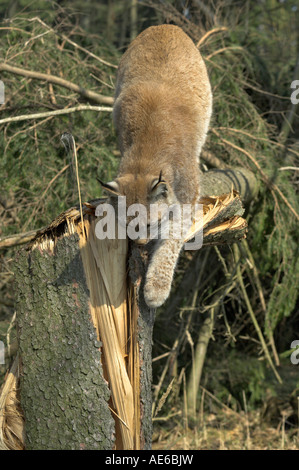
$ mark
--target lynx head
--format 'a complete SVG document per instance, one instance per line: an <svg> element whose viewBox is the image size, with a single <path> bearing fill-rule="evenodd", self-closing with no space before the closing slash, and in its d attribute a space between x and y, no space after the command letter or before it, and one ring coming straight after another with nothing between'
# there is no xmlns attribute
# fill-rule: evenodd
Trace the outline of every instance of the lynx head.
<svg viewBox="0 0 299 470"><path fill-rule="evenodd" d="M128 174L123 175L110 182L106 183L98 180L109 197L109 201L117 210L118 206L118 198L125 195L126 211L126 216L125 220L127 225L138 215L138 229L140 224L146 228L146 236L135 240L138 244L146 244L149 240L149 228L151 224L155 223L161 219L167 207L177 202L171 185L163 178L162 171L157 175L150 175ZM119 219L121 214L117 213Z"/></svg>

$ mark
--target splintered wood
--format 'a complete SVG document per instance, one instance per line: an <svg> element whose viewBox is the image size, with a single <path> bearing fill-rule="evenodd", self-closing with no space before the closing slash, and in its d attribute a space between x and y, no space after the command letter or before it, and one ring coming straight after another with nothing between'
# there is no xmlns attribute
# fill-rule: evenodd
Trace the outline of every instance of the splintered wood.
<svg viewBox="0 0 299 470"><path fill-rule="evenodd" d="M137 338L137 331L132 330L132 326L136 324L136 318L132 318L132 313L136 312L136 308L129 312L127 300L127 276L126 271L127 249L127 240L97 240L95 233L95 220L84 219L84 224L86 232L86 239L80 234L79 244L88 286L90 293L90 309L98 337L102 343L103 365L105 375L110 387L112 402L111 406L120 434L116 433L116 448L131 449L139 449L140 425L138 415L139 383L139 367L132 368L131 363L139 365Z"/></svg>
<svg viewBox="0 0 299 470"><path fill-rule="evenodd" d="M231 194L212 197L203 197L198 201L202 206L202 211L194 220L193 224L185 238L185 242L191 240L198 232L203 231L203 245L225 244L234 242L246 237L247 227L247 221L241 217L244 212L241 200L237 192L232 189Z"/></svg>

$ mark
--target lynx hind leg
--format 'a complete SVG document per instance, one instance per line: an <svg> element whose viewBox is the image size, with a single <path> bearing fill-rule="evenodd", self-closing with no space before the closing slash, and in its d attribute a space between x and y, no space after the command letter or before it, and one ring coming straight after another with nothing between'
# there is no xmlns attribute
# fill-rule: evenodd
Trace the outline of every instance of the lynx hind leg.
<svg viewBox="0 0 299 470"><path fill-rule="evenodd" d="M153 253L149 265L146 276L144 290L144 296L146 304L151 308L156 308L162 305L167 299L170 293L175 267L181 250L183 246L183 242L180 240L172 239L168 239L160 242L158 246Z"/></svg>

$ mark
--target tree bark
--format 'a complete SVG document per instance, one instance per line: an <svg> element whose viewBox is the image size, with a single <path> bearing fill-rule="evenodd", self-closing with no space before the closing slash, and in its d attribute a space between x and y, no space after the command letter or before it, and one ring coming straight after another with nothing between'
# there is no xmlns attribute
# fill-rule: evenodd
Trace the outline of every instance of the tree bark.
<svg viewBox="0 0 299 470"><path fill-rule="evenodd" d="M107 383L103 375L100 347L92 321L88 303L89 295L78 244L78 236L73 235L57 241L55 254L35 249L28 252L25 250L18 255L15 269L16 289L18 296L16 307L19 342L19 351L21 359L20 398L25 420L26 449L112 449L114 444L114 423L108 404L110 393Z"/></svg>

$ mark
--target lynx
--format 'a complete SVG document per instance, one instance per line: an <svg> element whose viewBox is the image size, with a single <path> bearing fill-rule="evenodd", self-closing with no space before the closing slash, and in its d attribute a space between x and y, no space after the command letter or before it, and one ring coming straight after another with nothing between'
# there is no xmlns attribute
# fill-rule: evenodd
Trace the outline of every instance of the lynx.
<svg viewBox="0 0 299 470"><path fill-rule="evenodd" d="M199 155L206 138L212 110L212 94L206 67L198 50L192 41L179 27L171 25L163 25L147 28L133 41L124 54L119 64L113 113L113 119L117 134L122 157L117 178L113 181L103 185L111 199L125 195L127 207L135 203L142 204L149 209L152 204L190 204L195 205L200 195ZM182 239L175 239L170 229L169 239L157 240L151 254L144 285L144 298L149 308L155 308L163 304L169 296L176 263L184 243ZM149 240L138 240L141 244Z"/></svg>

